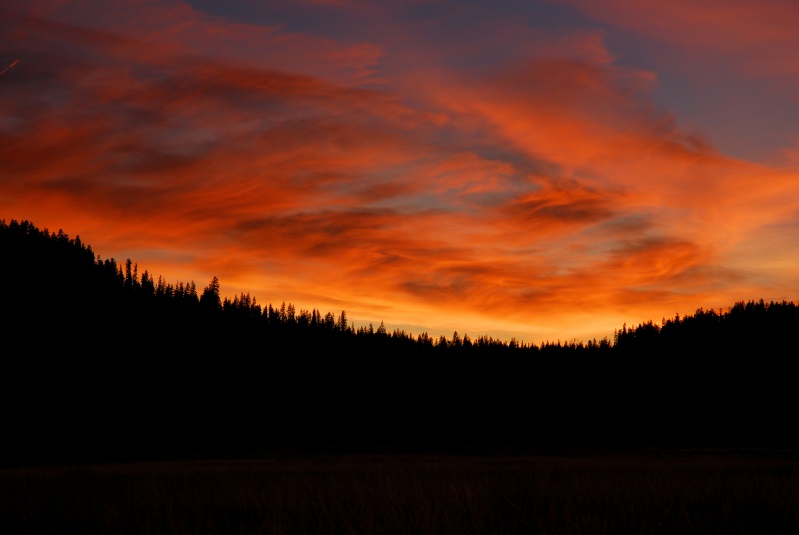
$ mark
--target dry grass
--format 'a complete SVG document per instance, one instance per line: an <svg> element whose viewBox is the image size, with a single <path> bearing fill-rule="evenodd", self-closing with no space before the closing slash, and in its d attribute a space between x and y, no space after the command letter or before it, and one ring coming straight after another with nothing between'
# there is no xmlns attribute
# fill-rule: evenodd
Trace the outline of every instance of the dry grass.
<svg viewBox="0 0 799 535"><path fill-rule="evenodd" d="M431 534L459 533L628 534L799 533L799 462L793 459L743 457L739 455L614 455L571 457L465 457L379 456L291 457L258 460L155 463L9 469L0 471L0 533L162 533L375 534L398 533Z"/></svg>

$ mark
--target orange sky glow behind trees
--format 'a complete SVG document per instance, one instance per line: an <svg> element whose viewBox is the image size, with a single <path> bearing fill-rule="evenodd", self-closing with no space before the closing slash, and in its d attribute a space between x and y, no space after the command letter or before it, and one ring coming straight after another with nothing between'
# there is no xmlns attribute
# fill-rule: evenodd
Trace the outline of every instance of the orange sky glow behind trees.
<svg viewBox="0 0 799 535"><path fill-rule="evenodd" d="M131 258L150 273L203 286L216 274L225 296L249 291L261 304L291 302L299 309L346 310L350 322L403 328L414 333L488 335L534 342L609 337L615 328L751 299L798 300L799 292L799 7L794 0L693 2L547 0L489 3L439 0L406 2L318 1L47 0L34 3L12 0L0 6L0 219L30 219L35 225L78 235L104 257Z"/></svg>

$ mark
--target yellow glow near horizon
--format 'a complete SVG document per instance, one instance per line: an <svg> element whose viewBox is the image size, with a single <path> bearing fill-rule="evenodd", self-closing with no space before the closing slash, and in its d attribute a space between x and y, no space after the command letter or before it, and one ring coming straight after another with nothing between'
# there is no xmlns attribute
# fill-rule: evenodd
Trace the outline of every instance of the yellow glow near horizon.
<svg viewBox="0 0 799 535"><path fill-rule="evenodd" d="M7 43L0 80L0 215L77 235L103 257L130 258L155 277L204 285L216 274L227 297L248 291L260 303L347 313L356 324L381 323L417 333L487 335L533 342L611 337L615 328L751 299L794 300L799 293L794 267L799 233L799 174L793 116L799 118L798 10L792 2L733 3L722 15L717 7L614 0L600 11L593 3L574 0L530 4L562 23L556 31L525 11L514 16L464 5L453 17L435 17L436 5L336 6L284 4L285 20L245 2L212 15L184 1L164 0L146 8L136 2L65 1L3 7ZM695 112L692 91L717 91L709 101L741 102L740 86L758 97L759 117L737 105L724 111L749 128L721 134L719 114ZM745 147L768 156L758 160L716 146L716 135L725 147ZM732 81L723 88L700 75L707 67ZM331 17L354 32L346 40L324 21ZM657 93L663 83L678 97Z"/></svg>

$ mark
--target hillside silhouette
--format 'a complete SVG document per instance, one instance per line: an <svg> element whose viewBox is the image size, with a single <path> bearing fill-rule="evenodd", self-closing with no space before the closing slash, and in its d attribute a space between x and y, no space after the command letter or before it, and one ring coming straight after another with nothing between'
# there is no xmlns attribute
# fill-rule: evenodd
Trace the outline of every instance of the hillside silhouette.
<svg viewBox="0 0 799 535"><path fill-rule="evenodd" d="M201 289L193 282L168 282L133 263L101 258L78 238L35 227L30 221L0 220L0 332L3 338L2 463L259 455L271 452L380 451L507 451L576 448L746 447L797 448L791 426L798 405L793 370L799 309L793 302L738 302L725 311L697 310L695 314L621 328L609 339L536 345L454 334L451 338L386 331L384 325L352 327L345 313L298 310L291 304L263 306L248 294L222 298L216 276Z"/></svg>

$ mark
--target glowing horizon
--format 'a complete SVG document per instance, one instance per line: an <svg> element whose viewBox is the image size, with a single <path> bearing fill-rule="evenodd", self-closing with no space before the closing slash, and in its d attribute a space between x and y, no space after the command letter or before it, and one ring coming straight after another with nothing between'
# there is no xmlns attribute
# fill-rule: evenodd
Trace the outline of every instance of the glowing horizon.
<svg viewBox="0 0 799 535"><path fill-rule="evenodd" d="M723 4L613 0L601 4L582 0L505 1L491 4L442 0L372 3L359 0L254 2L77 0L9 1L0 10L0 216L78 235L104 258L131 259L156 277L205 285L215 274L226 297L249 291L262 305L292 303L299 309L346 312L351 322L422 333L540 341L603 338L622 326L692 313L698 308L726 308L741 300L794 301L799 297L799 97L799 6L790 0L734 1Z"/></svg>

